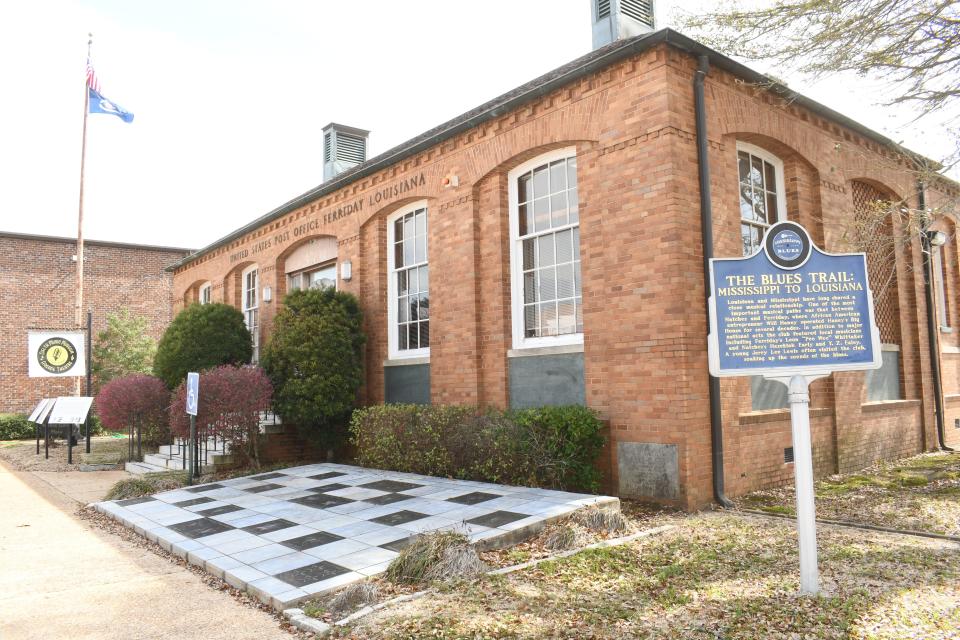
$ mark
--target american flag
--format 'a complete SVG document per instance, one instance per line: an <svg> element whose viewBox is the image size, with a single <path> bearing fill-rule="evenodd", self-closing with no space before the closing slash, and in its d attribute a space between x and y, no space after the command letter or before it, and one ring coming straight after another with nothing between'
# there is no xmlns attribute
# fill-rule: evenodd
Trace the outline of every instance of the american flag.
<svg viewBox="0 0 960 640"><path fill-rule="evenodd" d="M93 65L88 57L86 68L86 85L98 93L101 93L99 80L96 75Z"/></svg>

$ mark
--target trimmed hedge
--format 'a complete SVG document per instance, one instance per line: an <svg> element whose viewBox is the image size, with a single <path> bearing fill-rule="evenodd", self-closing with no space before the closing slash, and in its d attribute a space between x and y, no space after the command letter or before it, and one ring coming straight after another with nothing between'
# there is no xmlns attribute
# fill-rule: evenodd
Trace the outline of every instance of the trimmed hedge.
<svg viewBox="0 0 960 640"><path fill-rule="evenodd" d="M17 414L0 414L0 440L7 440L26 439L33 438L35 433L35 425L27 420L28 416Z"/></svg>
<svg viewBox="0 0 960 640"><path fill-rule="evenodd" d="M604 443L601 432L603 425L592 410L581 406L547 407L506 412L467 406L392 404L367 407L355 411L351 423L351 440L357 451L357 462L363 466L429 475L563 490L574 489L597 492L600 485L600 474L594 463Z"/></svg>

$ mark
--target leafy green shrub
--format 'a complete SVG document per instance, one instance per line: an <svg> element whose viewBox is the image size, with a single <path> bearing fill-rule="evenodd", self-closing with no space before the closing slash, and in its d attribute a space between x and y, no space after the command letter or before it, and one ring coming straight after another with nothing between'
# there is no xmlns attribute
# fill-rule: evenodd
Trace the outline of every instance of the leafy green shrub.
<svg viewBox="0 0 960 640"><path fill-rule="evenodd" d="M197 372L224 364L237 365L249 363L252 355L252 342L241 312L233 307L223 304L194 304L181 311L168 327L159 343L153 365L154 375L161 379L171 390L184 381L187 373L193 371Z"/></svg>
<svg viewBox="0 0 960 640"><path fill-rule="evenodd" d="M35 428L34 424L28 421L26 416L18 414L0 414L0 440L7 440L26 439L33 438L35 434Z"/></svg>
<svg viewBox="0 0 960 640"><path fill-rule="evenodd" d="M580 406L548 407L510 412L464 406L418 405L393 404L367 407L356 411L351 422L352 441L357 450L357 461L364 466L430 475L559 489L575 488L590 491L599 490L600 475L594 463L603 445L602 424L592 410Z"/></svg>
<svg viewBox="0 0 960 640"><path fill-rule="evenodd" d="M295 291L285 297L283 306L277 314L269 342L265 347L261 362L274 387L273 406L284 422L297 425L304 436L327 449L334 448L343 438L351 412L356 405L356 394L362 382L362 346L365 340L362 330L362 314L356 298L348 293L323 288Z"/></svg>
<svg viewBox="0 0 960 640"><path fill-rule="evenodd" d="M94 344L92 356L92 372L99 386L105 384L116 378L132 374L145 374L150 372L157 347L156 341L148 334L149 322L145 317L132 315L128 309L123 308L117 313L107 315L107 329L98 334Z"/></svg>

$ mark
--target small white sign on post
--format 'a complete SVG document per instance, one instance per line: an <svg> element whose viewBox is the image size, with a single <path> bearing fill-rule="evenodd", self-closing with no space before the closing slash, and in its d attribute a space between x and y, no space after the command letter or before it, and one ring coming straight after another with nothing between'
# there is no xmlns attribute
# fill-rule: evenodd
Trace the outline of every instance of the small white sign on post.
<svg viewBox="0 0 960 640"><path fill-rule="evenodd" d="M882 365L879 333L875 322L865 254L828 254L814 246L805 228L793 222L779 222L766 231L760 250L746 258L710 260L710 331L708 342L710 371L713 376L760 376L787 385L792 425L800 565L801 592L819 594L811 434L809 416L809 382L837 371L876 369Z"/></svg>
<svg viewBox="0 0 960 640"><path fill-rule="evenodd" d="M197 415L199 392L199 374L195 372L188 372L186 382L186 413L193 416Z"/></svg>
<svg viewBox="0 0 960 640"><path fill-rule="evenodd" d="M85 334L81 331L28 331L28 377L76 377L86 375L85 360Z"/></svg>
<svg viewBox="0 0 960 640"><path fill-rule="evenodd" d="M48 424L83 424L92 405L93 401L93 397L61 397L56 399L55 403L50 413Z"/></svg>
<svg viewBox="0 0 960 640"><path fill-rule="evenodd" d="M28 418L28 421L34 423L41 423L48 412L52 405L53 400L44 398L40 401Z"/></svg>

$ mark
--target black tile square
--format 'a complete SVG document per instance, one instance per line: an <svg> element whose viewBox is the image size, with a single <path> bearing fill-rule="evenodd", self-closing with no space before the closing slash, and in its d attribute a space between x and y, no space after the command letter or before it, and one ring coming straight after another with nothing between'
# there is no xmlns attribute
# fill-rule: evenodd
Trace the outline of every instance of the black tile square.
<svg viewBox="0 0 960 640"><path fill-rule="evenodd" d="M408 536L408 537L397 540L387 543L379 545L382 548L397 552L398 553L411 544L414 536Z"/></svg>
<svg viewBox="0 0 960 640"><path fill-rule="evenodd" d="M211 498L205 497L188 500L181 502L175 503L173 505L181 508L213 502L215 501Z"/></svg>
<svg viewBox="0 0 960 640"><path fill-rule="evenodd" d="M382 480L360 485L362 488L373 489L388 492L398 492L417 488L425 485L415 484L391 480Z"/></svg>
<svg viewBox="0 0 960 640"><path fill-rule="evenodd" d="M508 523L527 518L532 516L527 514L523 514L500 510L481 516L464 521L469 524L475 524L490 527L498 527Z"/></svg>
<svg viewBox="0 0 960 640"><path fill-rule="evenodd" d="M150 496L141 497L128 499L117 501L117 504L123 506L129 506L139 504L157 500Z"/></svg>
<svg viewBox="0 0 960 640"><path fill-rule="evenodd" d="M394 526L410 522L424 518L429 516L425 514L407 510L400 511L371 519L370 521L390 526Z"/></svg>
<svg viewBox="0 0 960 640"><path fill-rule="evenodd" d="M223 488L225 486L214 482L213 484L210 484L193 487L185 488L184 490L191 493L199 493L216 489Z"/></svg>
<svg viewBox="0 0 960 640"><path fill-rule="evenodd" d="M447 501L465 505L473 505L498 498L503 497L499 495L481 492L473 492L467 494L447 499Z"/></svg>
<svg viewBox="0 0 960 640"><path fill-rule="evenodd" d="M296 523L282 519L278 519L247 526L242 528L242 530L256 535L260 535L295 526L297 526Z"/></svg>
<svg viewBox="0 0 960 640"><path fill-rule="evenodd" d="M245 491L251 493L259 493L277 489L286 488L282 485L280 485L273 483L266 483L266 484L259 486L252 487L243 489Z"/></svg>
<svg viewBox="0 0 960 640"><path fill-rule="evenodd" d="M306 491L317 493L324 493L341 489L347 488L350 486L338 483L329 484L311 488L307 488Z"/></svg>
<svg viewBox="0 0 960 640"><path fill-rule="evenodd" d="M276 472L271 472L273 473L268 473L254 476L250 476L249 479L260 480L266 480L280 478L289 477L285 474Z"/></svg>
<svg viewBox="0 0 960 640"><path fill-rule="evenodd" d="M350 503L355 501L342 497L329 495L324 493L318 493L313 495L303 497L290 500L291 502L318 509L323 509Z"/></svg>
<svg viewBox="0 0 960 640"><path fill-rule="evenodd" d="M295 538L288 540L280 541L279 544L301 551L328 544L343 539L343 537L338 535L326 532L318 531L318 532Z"/></svg>
<svg viewBox="0 0 960 640"><path fill-rule="evenodd" d="M209 517L221 515L243 509L241 507L234 505L223 505L225 506L216 507L197 511L197 513L201 514L205 517Z"/></svg>
<svg viewBox="0 0 960 640"><path fill-rule="evenodd" d="M205 517L185 522L171 525L168 528L189 538L194 539L216 534L234 529L234 527L212 519Z"/></svg>
<svg viewBox="0 0 960 640"><path fill-rule="evenodd" d="M328 472L311 476L307 476L311 479L316 480L323 480L341 476L346 475L347 474L340 472Z"/></svg>
<svg viewBox="0 0 960 640"><path fill-rule="evenodd" d="M273 577L296 587L300 587L348 573L350 570L327 561L322 561L317 563L309 565L274 575Z"/></svg>
<svg viewBox="0 0 960 640"><path fill-rule="evenodd" d="M413 496L396 493L388 493L383 495L363 500L363 502L366 502L378 505L386 505L415 498Z"/></svg>

